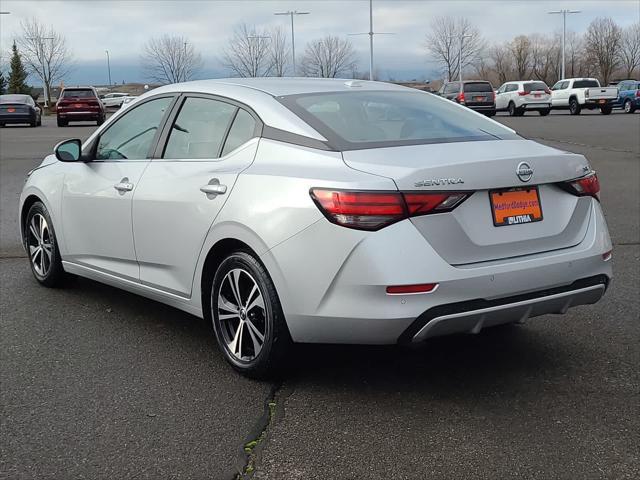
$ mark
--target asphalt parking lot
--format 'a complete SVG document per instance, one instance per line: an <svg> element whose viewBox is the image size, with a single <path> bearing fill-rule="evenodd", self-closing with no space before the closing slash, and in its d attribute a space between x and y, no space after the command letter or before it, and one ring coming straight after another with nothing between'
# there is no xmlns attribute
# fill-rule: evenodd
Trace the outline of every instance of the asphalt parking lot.
<svg viewBox="0 0 640 480"><path fill-rule="evenodd" d="M565 316L544 316L523 327L492 329L478 335L435 339L420 349L336 346L299 346L289 371L279 383L249 381L232 372L215 348L211 331L201 320L155 302L84 279L75 279L64 289L45 289L36 285L17 237L17 201L25 176L62 138L87 138L96 126L55 127L55 118L46 117L41 128L8 127L0 130L0 478L22 479L121 478L231 479L250 462L256 479L351 479L550 478L640 479L640 122L640 114L615 113L609 116L588 112L576 117L554 112L551 116L494 117L526 137L587 156L600 177L603 204L614 243L614 281L604 300L594 306L574 308ZM265 430L265 436L248 460L242 446Z"/></svg>

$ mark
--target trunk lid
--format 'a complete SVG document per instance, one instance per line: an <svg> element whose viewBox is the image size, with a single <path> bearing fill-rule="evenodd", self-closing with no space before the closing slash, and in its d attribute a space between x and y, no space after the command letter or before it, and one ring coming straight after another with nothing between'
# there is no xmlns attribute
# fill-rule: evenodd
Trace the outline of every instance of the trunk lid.
<svg viewBox="0 0 640 480"><path fill-rule="evenodd" d="M557 183L581 177L590 169L584 156L560 151L528 140L497 140L408 146L388 148L347 151L343 153L345 163L352 168L393 179L400 191L460 191L472 192L468 198L451 212L413 217L411 221L439 255L452 265L461 265L526 255L575 246L584 238L589 221L591 198L577 197L558 187ZM489 194L490 190L537 186L543 219L539 222L495 227ZM531 180L523 183L515 173L523 162L534 171Z"/></svg>
<svg viewBox="0 0 640 480"><path fill-rule="evenodd" d="M617 87L595 87L593 88L587 88L585 93L587 99L592 100L607 99L605 100L616 99L618 96L618 91Z"/></svg>

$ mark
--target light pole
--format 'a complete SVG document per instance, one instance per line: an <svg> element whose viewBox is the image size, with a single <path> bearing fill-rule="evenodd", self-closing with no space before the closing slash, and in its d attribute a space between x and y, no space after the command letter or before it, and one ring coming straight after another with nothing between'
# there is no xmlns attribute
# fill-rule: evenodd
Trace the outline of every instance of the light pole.
<svg viewBox="0 0 640 480"><path fill-rule="evenodd" d="M112 85L112 80L110 66L110 58L109 51L107 50L105 50L107 61L108 73L109 85L110 89L113 84Z"/></svg>
<svg viewBox="0 0 640 480"><path fill-rule="evenodd" d="M460 41L459 46L458 63L459 75L459 82L462 87L462 60L463 42L465 38L470 38L473 36L469 34L461 34L459 35L449 35L449 39L459 38ZM453 79L449 79L450 82Z"/></svg>
<svg viewBox="0 0 640 480"><path fill-rule="evenodd" d="M548 14L562 14L563 18L562 43L562 62L561 79L565 79L565 59L566 25L566 14L572 14L581 13L581 11L575 10L562 9L562 10L553 11L549 11Z"/></svg>
<svg viewBox="0 0 640 480"><path fill-rule="evenodd" d="M374 62L373 43L373 39L374 35L392 35L395 33L387 32L373 32L373 7L372 0L369 0L369 13L370 27L369 32L358 33L350 34L349 35L369 35L369 45L370 49L369 62L369 80L373 80Z"/></svg>
<svg viewBox="0 0 640 480"><path fill-rule="evenodd" d="M291 32L292 54L292 60L293 76L296 76L296 65L295 46L294 23L294 16L299 15L306 15L311 13L309 12L300 12L293 10L295 11L277 12L273 15L289 15L291 23Z"/></svg>

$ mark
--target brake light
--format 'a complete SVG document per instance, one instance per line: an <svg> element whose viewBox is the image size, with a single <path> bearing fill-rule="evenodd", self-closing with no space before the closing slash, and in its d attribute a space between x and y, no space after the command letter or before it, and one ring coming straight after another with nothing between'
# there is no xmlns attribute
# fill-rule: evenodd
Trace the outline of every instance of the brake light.
<svg viewBox="0 0 640 480"><path fill-rule="evenodd" d="M457 102L464 103L465 101L465 97L464 92L460 92L456 98L459 101Z"/></svg>
<svg viewBox="0 0 640 480"><path fill-rule="evenodd" d="M585 97L588 98L589 98L589 89L585 89Z"/></svg>
<svg viewBox="0 0 640 480"><path fill-rule="evenodd" d="M518 95L521 96L523 96L527 95L527 92L523 91L518 91Z"/></svg>
<svg viewBox="0 0 640 480"><path fill-rule="evenodd" d="M636 89L635 95L636 97L640 97L640 89L638 89L637 91Z"/></svg>
<svg viewBox="0 0 640 480"><path fill-rule="evenodd" d="M436 213L443 213L451 211L469 196L471 192L418 192L420 193L344 191L313 188L310 192L311 197L321 211L331 222L345 227L363 230L375 231L407 218Z"/></svg>
<svg viewBox="0 0 640 480"><path fill-rule="evenodd" d="M432 284L421 284L411 285L389 286L386 287L386 293L390 295L401 295L414 294L429 293L435 291L439 285L436 283Z"/></svg>
<svg viewBox="0 0 640 480"><path fill-rule="evenodd" d="M546 94L551 94L551 90L549 88L545 88L544 91Z"/></svg>
<svg viewBox="0 0 640 480"><path fill-rule="evenodd" d="M595 172L593 172L584 177L564 183L565 189L577 196L591 196L599 200L600 187L598 178Z"/></svg>

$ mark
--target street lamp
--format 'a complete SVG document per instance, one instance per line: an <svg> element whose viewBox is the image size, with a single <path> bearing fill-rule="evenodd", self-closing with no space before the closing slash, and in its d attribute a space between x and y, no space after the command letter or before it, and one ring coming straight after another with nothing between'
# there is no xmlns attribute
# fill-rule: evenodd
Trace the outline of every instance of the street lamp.
<svg viewBox="0 0 640 480"><path fill-rule="evenodd" d="M370 27L369 32L349 34L350 35L368 35L369 37L370 51L369 80L373 80L374 63L373 44L373 39L374 35L392 35L395 33L387 32L373 32L373 13L372 0L369 0L369 11Z"/></svg>
<svg viewBox="0 0 640 480"><path fill-rule="evenodd" d="M473 36L469 34L461 34L459 35L453 35L449 36L449 39L455 38L459 38L460 42L459 46L458 65L459 73L459 81L462 88L462 60L463 42L465 38L470 38Z"/></svg>
<svg viewBox="0 0 640 480"><path fill-rule="evenodd" d="M294 16L299 15L306 15L311 13L309 12L301 12L295 11L277 12L273 15L289 15L291 23L291 31L292 53L292 60L293 76L297 75L296 74L296 65L295 46L294 23Z"/></svg>
<svg viewBox="0 0 640 480"><path fill-rule="evenodd" d="M112 81L110 66L110 60L109 51L107 50L105 50L107 61L108 73L109 85L110 89L113 84Z"/></svg>
<svg viewBox="0 0 640 480"><path fill-rule="evenodd" d="M572 14L581 13L581 11L575 10L561 9L563 10L552 11L546 12L549 14L562 14L563 18L562 44L562 64L561 79L565 79L565 49L566 27L566 14Z"/></svg>

